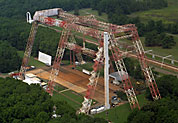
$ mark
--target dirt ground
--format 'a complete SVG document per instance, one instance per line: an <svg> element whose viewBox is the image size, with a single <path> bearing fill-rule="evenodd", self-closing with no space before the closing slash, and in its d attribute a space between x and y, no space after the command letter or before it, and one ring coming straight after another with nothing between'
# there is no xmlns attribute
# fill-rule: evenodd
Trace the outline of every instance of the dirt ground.
<svg viewBox="0 0 178 123"><path fill-rule="evenodd" d="M88 78L91 76L85 74L80 71L73 69L72 70L70 66L62 66L60 69L58 77L56 79L56 83L58 83L65 87L70 89L74 91L83 95L85 95L87 89L87 85L89 82ZM94 100L102 104L104 104L104 79L101 77L100 77L96 88L94 96ZM50 75L50 69L36 69L31 71L30 71L27 73L32 73L37 75L37 76L41 78L46 79L48 80ZM114 85L110 83L109 86L111 87L109 88L110 94L110 99L113 95L114 97L114 93L113 92L118 89L118 86Z"/></svg>

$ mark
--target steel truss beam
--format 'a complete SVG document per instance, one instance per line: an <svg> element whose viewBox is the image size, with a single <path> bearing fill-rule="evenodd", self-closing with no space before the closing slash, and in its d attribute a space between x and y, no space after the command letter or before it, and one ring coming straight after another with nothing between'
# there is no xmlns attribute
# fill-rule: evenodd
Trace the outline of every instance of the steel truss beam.
<svg viewBox="0 0 178 123"><path fill-rule="evenodd" d="M80 109L80 113L84 113L88 114L92 103L92 101L94 94L97 84L100 72L99 73L99 69L101 65L102 64L104 59L103 55L104 51L103 46L103 41L100 46L98 48L98 52L96 54L96 58L94 60L93 71L91 73L91 77L89 79L88 88L86 94L85 98L84 96L84 102L83 100L82 107Z"/></svg>
<svg viewBox="0 0 178 123"><path fill-rule="evenodd" d="M30 33L27 43L23 59L19 74L19 79L24 80L25 78L26 67L27 67L29 59L30 58L32 49L36 34L38 27L38 22L34 21L36 22L33 22Z"/></svg>
<svg viewBox="0 0 178 123"><path fill-rule="evenodd" d="M156 100L160 99L161 97L161 96L158 89L154 76L151 69L147 64L145 53L144 49L138 35L138 33L136 28L136 26L132 32L133 36L132 41L133 39L133 43L135 47L137 54L137 56L139 60L141 67L142 70L144 74L146 81L147 85L148 85L153 99Z"/></svg>
<svg viewBox="0 0 178 123"><path fill-rule="evenodd" d="M95 56L93 70L91 73L91 77L89 78L88 89L84 98L84 101L80 110L81 113L88 113L91 105L96 86L98 81L99 75L99 69L104 60L103 53L103 43L101 40L98 48L98 52L93 51L84 47L77 46L75 39L71 36L71 42L68 41L71 31L78 32L91 37L98 39L103 39L104 31L110 33L110 49L111 49L115 64L116 64L117 70L123 81L124 88L129 102L132 109L137 107L139 108L138 100L137 99L133 88L129 78L128 73L125 66L122 58L122 54L119 50L117 40L128 38L132 38L135 47L139 61L152 95L153 99L160 99L161 97L155 81L154 77L150 68L147 64L145 60L144 50L138 35L137 29L136 29L135 25L131 24L120 26L108 23L97 21L93 16L81 17L77 17L73 15L66 13L61 9L57 8L55 9L37 11L34 16L32 20L28 19L28 23L29 22L33 23L25 52L20 71L20 78L23 80L25 76L26 66L27 66L29 57L30 57L33 44L38 26L38 22L50 26L54 26L61 27L64 29L61 35L55 59L53 64L49 82L48 81L48 86L46 91L52 95L54 87L54 83L59 72L60 64L64 54L65 48L72 50L74 50L77 54L78 61L82 63L83 59L81 53L93 56ZM56 15L65 19L61 20L48 17L53 16ZM114 34L119 34L118 37L115 37Z"/></svg>
<svg viewBox="0 0 178 123"><path fill-rule="evenodd" d="M62 32L60 40L58 46L55 59L53 63L53 64L51 72L50 77L46 91L52 96L53 94L54 87L54 83L56 80L56 75L57 77L59 73L59 69L64 53L66 47L65 42L67 42L70 31L69 30L65 30L65 28Z"/></svg>
<svg viewBox="0 0 178 123"><path fill-rule="evenodd" d="M112 54L114 58L114 60L119 76L121 77L125 92L127 96L131 109L135 108L139 108L140 110L140 107L135 93L129 77L128 73L123 60L122 58L123 58L121 53L119 53L119 50L117 46L117 42L113 39L115 39L113 35L110 35L111 49Z"/></svg>
<svg viewBox="0 0 178 123"><path fill-rule="evenodd" d="M70 38L70 42L74 44L72 47L73 49L76 53L77 60L78 60L80 64L84 64L85 62L83 59L81 52L81 47L80 47L77 45L75 44L77 44L73 34L71 34Z"/></svg>

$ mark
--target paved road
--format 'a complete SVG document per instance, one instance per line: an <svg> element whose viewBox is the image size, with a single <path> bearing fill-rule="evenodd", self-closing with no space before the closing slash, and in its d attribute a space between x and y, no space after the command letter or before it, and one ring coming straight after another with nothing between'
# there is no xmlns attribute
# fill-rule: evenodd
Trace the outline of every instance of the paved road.
<svg viewBox="0 0 178 123"><path fill-rule="evenodd" d="M162 65L162 67L167 69L172 70L176 72L178 72L178 67L175 67L164 63L163 65L161 62L160 62L153 60L147 58L146 61L152 64L154 64L160 66ZM137 56L133 54L128 54L129 57L132 57L137 58Z"/></svg>
<svg viewBox="0 0 178 123"><path fill-rule="evenodd" d="M162 69L157 67L156 66L154 70L161 73L169 75L177 76L178 79L178 74L176 73L171 72L164 69Z"/></svg>

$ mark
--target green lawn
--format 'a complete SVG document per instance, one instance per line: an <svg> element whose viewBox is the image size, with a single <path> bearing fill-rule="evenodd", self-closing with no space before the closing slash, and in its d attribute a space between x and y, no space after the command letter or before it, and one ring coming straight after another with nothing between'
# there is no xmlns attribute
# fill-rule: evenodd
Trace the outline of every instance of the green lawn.
<svg viewBox="0 0 178 123"><path fill-rule="evenodd" d="M114 123L123 123L127 121L127 118L129 114L131 111L129 104L127 103L128 104L124 104L118 107L113 108L109 110L103 112L95 115L95 117L98 117L106 119L112 121ZM108 115L105 113L108 112Z"/></svg>
<svg viewBox="0 0 178 123"><path fill-rule="evenodd" d="M41 68L39 67L45 66L45 64L41 62L37 61L39 60L33 59L35 58L31 56L29 60L29 61L28 65L31 66L35 66L37 68ZM24 55L24 51L18 51L18 54L22 59Z"/></svg>
<svg viewBox="0 0 178 123"><path fill-rule="evenodd" d="M128 16L132 17L136 17L138 16L140 17L142 21L146 22L147 20L152 19L158 21L156 20L161 20L165 23L169 23L176 22L178 21L178 0L167 0L168 2L168 7L161 9L153 10L155 9L141 12L137 12L133 13L130 15Z"/></svg>
<svg viewBox="0 0 178 123"><path fill-rule="evenodd" d="M80 102L80 105L83 101L83 96L71 90L68 91L63 92L63 94L64 94L73 99L74 99L78 102Z"/></svg>
<svg viewBox="0 0 178 123"><path fill-rule="evenodd" d="M93 70L92 65L93 67L94 63L88 62L87 63L82 65L76 66L76 69L82 71L82 69L87 69L85 70L92 71Z"/></svg>
<svg viewBox="0 0 178 123"><path fill-rule="evenodd" d="M52 97L53 101L65 101L75 109L78 110L80 108L81 108L83 100L83 95L80 94L68 89L68 88L65 87L61 85L58 85L54 87L56 91L53 92L53 96ZM95 104L99 103L97 101L93 99L92 104L93 106L93 102ZM57 91L59 92L56 92Z"/></svg>
<svg viewBox="0 0 178 123"><path fill-rule="evenodd" d="M145 98L145 94L141 94L137 96L139 103L140 107L141 107L147 103L149 101Z"/></svg>
<svg viewBox="0 0 178 123"><path fill-rule="evenodd" d="M70 60L62 60L62 63L65 65L70 65Z"/></svg>
<svg viewBox="0 0 178 123"><path fill-rule="evenodd" d="M60 93L54 92L52 97L53 101L65 101L75 109L78 110L80 108L81 108L83 100L83 96L71 90L68 90ZM92 104L93 106L93 102L95 104L99 103L97 101L93 99Z"/></svg>
<svg viewBox="0 0 178 123"><path fill-rule="evenodd" d="M65 88L65 87L58 84L53 88L57 91L62 91L66 89L68 88Z"/></svg>
<svg viewBox="0 0 178 123"><path fill-rule="evenodd" d="M126 104L124 104L122 105L111 109L98 114L94 115L94 117L101 117L109 120L113 122L114 123L122 123L127 122L127 118L129 115L131 111L130 106L128 103ZM142 106L147 103L147 99L146 101L145 96L146 95L142 94L137 96L139 101L140 106ZM108 112L108 115L105 113Z"/></svg>
<svg viewBox="0 0 178 123"><path fill-rule="evenodd" d="M78 110L81 106L83 98L82 96L77 95L72 91L67 91L60 93L54 92L52 98L54 101L65 101L75 109ZM72 100L76 100L76 102L74 101ZM80 103L77 103L78 102Z"/></svg>

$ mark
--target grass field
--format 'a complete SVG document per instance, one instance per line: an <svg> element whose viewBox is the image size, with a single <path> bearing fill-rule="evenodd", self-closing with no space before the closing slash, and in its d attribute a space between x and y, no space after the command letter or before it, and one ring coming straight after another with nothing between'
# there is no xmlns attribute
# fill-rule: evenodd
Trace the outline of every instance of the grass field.
<svg viewBox="0 0 178 123"><path fill-rule="evenodd" d="M31 66L35 66L37 68L41 68L39 67L45 66L45 64L41 62L37 61L39 60L33 59L35 58L31 56L29 60L29 64L27 65ZM18 54L22 59L24 55L24 51L18 51Z"/></svg>
<svg viewBox="0 0 178 123"><path fill-rule="evenodd" d="M111 109L98 114L94 115L94 117L101 117L111 121L114 123L123 123L127 121L127 118L131 111L130 106L128 103L126 104L124 104L115 108L113 108ZM146 95L142 94L137 96L139 101L140 106L142 106L147 103L147 99L146 101L145 96ZM108 115L105 113L108 112Z"/></svg>
<svg viewBox="0 0 178 123"><path fill-rule="evenodd" d="M95 10L90 9L92 8L88 8L84 9L80 9L79 12L80 17L81 16L92 15L90 14L95 15L96 18L101 21L107 22L108 21L108 17L106 13L102 13L102 14L103 15L99 16L97 11ZM70 11L69 13L74 14L74 11Z"/></svg>
<svg viewBox="0 0 178 123"><path fill-rule="evenodd" d="M62 63L65 65L70 65L70 60L62 60Z"/></svg>
<svg viewBox="0 0 178 123"><path fill-rule="evenodd" d="M57 91L62 91L66 89L68 89L58 84L53 88Z"/></svg>
<svg viewBox="0 0 178 123"><path fill-rule="evenodd" d="M146 51L147 50L153 50L153 53L163 56L172 55L172 58L176 60L178 60L178 54L177 56L178 50L178 35L173 35L174 37L175 42L176 40L176 46L175 46L170 49L164 49L161 47L146 47L144 46L144 47ZM141 37L141 40L143 44L144 45L144 42L145 38L143 37Z"/></svg>
<svg viewBox="0 0 178 123"><path fill-rule="evenodd" d="M167 23L178 22L178 0L167 0L168 2L168 7L161 9L153 10L155 9L141 12L137 12L133 13L130 15L128 16L133 17L137 17L137 16L141 18L141 20L145 22L150 19L157 20L155 21L160 20L161 20L165 23Z"/></svg>
<svg viewBox="0 0 178 123"><path fill-rule="evenodd" d="M73 99L74 99L81 104L83 100L83 96L71 90L68 91L63 92L63 94L64 94Z"/></svg>
<svg viewBox="0 0 178 123"><path fill-rule="evenodd" d="M81 105L77 103L70 100L69 99L69 98L61 94L59 94L56 92L54 92L52 99L55 101L65 101L75 109L78 110L81 106Z"/></svg>
<svg viewBox="0 0 178 123"><path fill-rule="evenodd" d="M71 90L63 86L58 84L58 86L57 84L54 88L55 90L53 94L52 99L55 101L65 101L75 109L78 110L80 108L81 108L83 100L83 95L82 95ZM95 104L99 103L97 101L93 99L92 101L92 105Z"/></svg>
<svg viewBox="0 0 178 123"><path fill-rule="evenodd" d="M73 91L69 90L65 91L60 93L56 92L55 91L52 97L53 100L56 101L65 101L75 109L78 110L81 106L83 99L83 97L82 96L78 94Z"/></svg>
<svg viewBox="0 0 178 123"><path fill-rule="evenodd" d="M92 65L93 67L94 63L88 62L87 63L82 65L76 66L76 69L82 71L82 69L87 69L85 70L92 71L93 70Z"/></svg>

